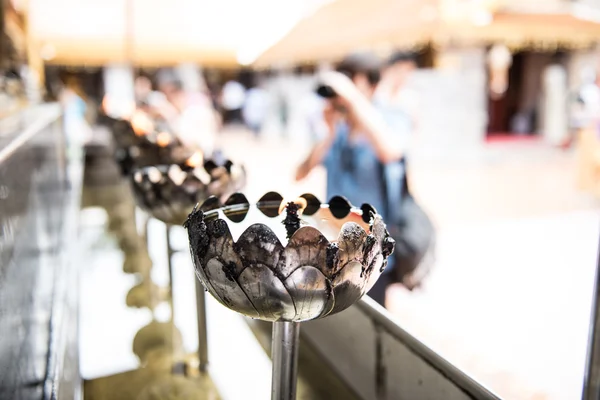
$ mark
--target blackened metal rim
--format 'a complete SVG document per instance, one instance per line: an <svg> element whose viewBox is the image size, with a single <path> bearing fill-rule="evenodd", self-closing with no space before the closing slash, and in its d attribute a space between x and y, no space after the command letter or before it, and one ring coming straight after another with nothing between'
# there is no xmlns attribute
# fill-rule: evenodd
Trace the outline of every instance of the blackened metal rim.
<svg viewBox="0 0 600 400"><path fill-rule="evenodd" d="M263 201L255 203L255 205L247 203L225 205L221 205L221 207L204 212L204 217L208 222L219 218L219 211L227 216L228 213L245 212L249 211L250 207L255 206L260 209L260 207L278 208L281 203L273 201ZM363 209L352 206L348 214L353 213L359 216L363 217ZM319 208L328 209L331 207L326 203L322 203ZM282 214L272 217L265 214L266 217L271 218L275 218ZM347 217L339 218L332 214L333 217L339 219L343 219ZM234 223L240 223L244 221L242 221Z"/></svg>
<svg viewBox="0 0 600 400"><path fill-rule="evenodd" d="M374 323L380 326L392 336L397 339L411 351L422 359L430 366L456 385L460 389L474 399L481 400L502 400L499 396L451 363L401 327L399 323L393 319L386 310L374 301L366 296L363 296L356 304Z"/></svg>
<svg viewBox="0 0 600 400"><path fill-rule="evenodd" d="M178 165L181 169L181 163L162 163L154 165L134 166L132 170L132 174L139 172L146 174L150 168L155 168L164 173L168 171L173 165ZM213 159L207 159L202 164L195 167L185 167L192 171L201 168L208 172L206 165L209 162L213 161ZM229 167L236 165L232 161L227 159L225 163L229 162L232 163ZM217 169L219 167L228 168L224 165L216 165ZM245 171L245 166L238 164L239 167Z"/></svg>

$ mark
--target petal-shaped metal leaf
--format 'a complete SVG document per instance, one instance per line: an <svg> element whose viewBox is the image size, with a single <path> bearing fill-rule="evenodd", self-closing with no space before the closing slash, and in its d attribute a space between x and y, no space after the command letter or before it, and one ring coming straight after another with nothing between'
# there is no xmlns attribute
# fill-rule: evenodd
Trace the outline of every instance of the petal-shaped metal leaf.
<svg viewBox="0 0 600 400"><path fill-rule="evenodd" d="M323 274L327 275L328 271L326 267L327 247L329 243L319 230L313 227L307 226L300 228L293 234L284 250L283 256L280 260L277 269L285 279L296 269L302 266L309 265L317 267Z"/></svg>
<svg viewBox="0 0 600 400"><path fill-rule="evenodd" d="M375 236L379 243L382 243L383 240L387 234L386 226L382 219L378 214L374 219L373 222L371 229L371 233Z"/></svg>
<svg viewBox="0 0 600 400"><path fill-rule="evenodd" d="M330 283L320 270L312 266L302 266L294 271L285 281L284 283L296 306L296 314L294 318L295 321L304 321L314 319L324 314L328 313L333 309L334 303Z"/></svg>
<svg viewBox="0 0 600 400"><path fill-rule="evenodd" d="M364 272L366 275L366 284L364 288L364 293L368 293L368 292L375 284L381 275L382 271L381 271L383 264L383 260L384 262L383 256L379 253L374 258L371 263L368 267Z"/></svg>
<svg viewBox="0 0 600 400"><path fill-rule="evenodd" d="M348 222L343 225L338 238L339 254L339 267L343 268L350 262L358 262L362 263L364 258L364 244L368 235L362 227L356 223L352 222Z"/></svg>
<svg viewBox="0 0 600 400"><path fill-rule="evenodd" d="M240 285L258 312L261 319L272 321L293 321L296 314L294 303L283 283L275 275L271 269L264 265L259 264L255 264L246 268L240 275L238 281Z"/></svg>
<svg viewBox="0 0 600 400"><path fill-rule="evenodd" d="M234 242L230 231L225 221L221 219L207 222L207 232L210 238L208 248L206 252L205 260L216 258L223 263L228 272L237 278L244 267L241 259L239 255L234 249Z"/></svg>
<svg viewBox="0 0 600 400"><path fill-rule="evenodd" d="M365 280L362 277L362 270L363 268L361 263L353 261L347 264L339 273L333 281L333 291L335 299L335 304L330 314L333 314L341 311L349 307L361 298L364 293Z"/></svg>
<svg viewBox="0 0 600 400"><path fill-rule="evenodd" d="M195 208L188 216L183 225L188 231L189 244L193 260L194 256L198 256L198 260L202 260L205 256L210 242L210 238L207 233L207 227L204 218L204 213L197 208ZM200 267L200 264L195 266Z"/></svg>
<svg viewBox="0 0 600 400"><path fill-rule="evenodd" d="M212 284L208 278L202 264L199 260L197 256L192 253L192 258L194 263L195 269L195 273L197 278L211 295L220 302L225 305L220 297L215 290Z"/></svg>
<svg viewBox="0 0 600 400"><path fill-rule="evenodd" d="M275 271L283 251L283 247L274 232L267 226L263 224L253 224L242 233L234 247L236 251L240 256L246 266L258 264L263 264Z"/></svg>
<svg viewBox="0 0 600 400"><path fill-rule="evenodd" d="M379 254L381 254L381 244L377 240L373 234L368 234L363 244L363 258L362 263L366 270L370 266L375 257Z"/></svg>
<svg viewBox="0 0 600 400"><path fill-rule="evenodd" d="M245 293L238 284L239 283L227 273L224 265L218 259L210 259L206 265L205 269L206 277L211 283L218 297L225 306L243 314L255 318L259 317L259 314Z"/></svg>

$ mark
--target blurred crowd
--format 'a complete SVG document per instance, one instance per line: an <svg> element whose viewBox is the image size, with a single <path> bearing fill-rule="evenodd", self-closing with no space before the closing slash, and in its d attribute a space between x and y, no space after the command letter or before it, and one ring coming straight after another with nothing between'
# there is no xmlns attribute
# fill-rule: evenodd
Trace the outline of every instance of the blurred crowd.
<svg viewBox="0 0 600 400"><path fill-rule="evenodd" d="M325 127L322 113L327 101L315 92L323 73L335 68L329 64L318 68L312 67L297 68L292 71L255 71L243 70L238 73L230 73L230 78L215 82L199 72L200 84L198 88L188 89L184 80L175 68L137 74L134 81L135 109L146 113L155 119L159 119L180 136L186 142L200 141L205 151L211 152L215 146L216 138L224 126L245 126L258 137L265 134L286 136L308 134L308 139L313 141L323 136ZM416 65L413 55L409 53L398 53L386 64L385 60L379 60L378 73L382 75L376 89L376 96L379 102L384 101L400 109L404 109L416 118L416 94L404 89L404 83ZM97 102L92 99L81 80L67 75L50 83L52 90L73 113L84 117L93 125L97 112ZM107 93L102 100L104 110L110 108L112 113L121 116L132 114L134 106L126 99L118 99L115 95Z"/></svg>
<svg viewBox="0 0 600 400"><path fill-rule="evenodd" d="M417 65L414 54L399 52L384 60L371 52L351 54L336 65L323 66L317 69L275 74L263 71L245 72L210 87L199 72L200 80L191 85L177 69L162 69L150 74L138 74L133 80L133 103L116 97L116 93L105 93L99 113L128 120L136 132L151 131L142 126L150 121L155 128L175 135L183 146L200 150L206 160L227 149L219 149L218 136L232 129L245 129L258 138L274 134L284 138L299 134L314 147L296 171L296 180L302 180L319 164L327 169L327 196L342 195L355 205L369 203L385 218L394 214L406 192L403 182L410 144L418 125L418 95L409 90L406 85ZM79 122L90 118L90 104L77 80L67 79L61 89L61 98L66 110L67 129L85 141L90 131L81 129ZM372 291L371 296L381 303L385 304L385 289L390 284L405 279L397 274L388 273ZM394 262L390 262L387 271L394 271ZM419 282L412 282L410 286L417 286Z"/></svg>

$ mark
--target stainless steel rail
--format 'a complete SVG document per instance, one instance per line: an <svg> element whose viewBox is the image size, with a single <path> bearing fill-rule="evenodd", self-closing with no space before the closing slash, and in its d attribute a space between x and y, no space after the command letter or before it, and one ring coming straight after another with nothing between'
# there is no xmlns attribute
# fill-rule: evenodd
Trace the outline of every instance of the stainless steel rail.
<svg viewBox="0 0 600 400"><path fill-rule="evenodd" d="M73 258L77 251L76 236L82 173L81 152L68 152L61 117L61 107L57 104L46 104L29 108L0 121L0 292L2 296L0 303L0 365L0 398L14 399L47 398L80 398L82 385L79 373L77 348L78 300L77 273L80 266Z"/></svg>
<svg viewBox="0 0 600 400"><path fill-rule="evenodd" d="M599 245L593 292L593 297L591 309L591 319L590 323L588 345L582 398L584 400L600 400L600 245Z"/></svg>
<svg viewBox="0 0 600 400"><path fill-rule="evenodd" d="M434 369L439 372L472 398L482 400L499 400L500 398L490 390L475 380L463 371L459 369L402 328L398 322L394 321L382 307L370 298L364 297L357 305L373 322L376 326L386 331Z"/></svg>
<svg viewBox="0 0 600 400"><path fill-rule="evenodd" d="M301 335L311 346L326 365L360 398L371 400L451 399L456 400L498 400L500 397L445 359L405 330L387 311L369 298L365 297L360 302L341 313L328 318L304 323Z"/></svg>

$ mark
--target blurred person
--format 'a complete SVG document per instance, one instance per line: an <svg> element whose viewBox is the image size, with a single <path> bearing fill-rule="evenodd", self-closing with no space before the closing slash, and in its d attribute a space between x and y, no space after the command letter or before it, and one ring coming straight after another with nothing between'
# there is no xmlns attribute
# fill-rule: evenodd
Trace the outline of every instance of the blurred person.
<svg viewBox="0 0 600 400"><path fill-rule="evenodd" d="M222 89L221 100L221 104L224 111L224 123L243 123L242 118L242 111L246 98L246 89L241 83L235 80L231 80L226 82Z"/></svg>
<svg viewBox="0 0 600 400"><path fill-rule="evenodd" d="M324 99L313 91L311 91L304 99L303 104L306 115L308 128L313 142L327 136L328 128L323 116L323 112L328 103Z"/></svg>
<svg viewBox="0 0 600 400"><path fill-rule="evenodd" d="M600 118L600 88L598 84L598 79L593 68L584 68L581 72L581 85L573 92L571 107L571 134L570 141L572 141L575 135L582 129L590 127L595 119Z"/></svg>
<svg viewBox="0 0 600 400"><path fill-rule="evenodd" d="M143 111L150 117L158 122L165 123L175 119L178 113L173 104L169 102L164 92L153 90L151 79L145 76L138 76L134 82L134 87L135 105L136 109Z"/></svg>
<svg viewBox="0 0 600 400"><path fill-rule="evenodd" d="M268 113L270 105L270 98L269 94L264 87L264 80L258 77L256 85L248 90L245 97L246 97L242 110L242 114L245 124L258 136L262 129Z"/></svg>
<svg viewBox="0 0 600 400"><path fill-rule="evenodd" d="M404 155L407 132L405 125L396 126L396 119L375 101L375 92L380 80L381 62L376 56L368 53L362 53L349 56L341 62L336 71L323 72L320 76L321 82L326 86L321 86L318 92L329 97L323 111L323 119L327 126L327 135L316 144L306 159L299 167L295 179L300 180L306 177L314 167L323 164L327 171L327 196L342 195L355 205L369 203L379 211L385 220L387 198L384 193L384 183L382 178L381 164L398 164ZM393 282L390 264L368 294L381 305L385 306L385 295L387 287ZM321 90L324 87L330 88L332 93L328 95Z"/></svg>
<svg viewBox="0 0 600 400"><path fill-rule="evenodd" d="M89 125L86 120L86 115L88 108L86 101L86 97L79 81L74 78L67 78L59 96L60 103L63 105L64 113L65 129L68 137L73 143L82 144L86 142L90 139L92 133Z"/></svg>
<svg viewBox="0 0 600 400"><path fill-rule="evenodd" d="M165 107L167 100L165 95L159 91L153 90L152 83L148 77L144 76L139 76L135 79L134 86L134 91L135 99L137 107L151 107L158 108Z"/></svg>
<svg viewBox="0 0 600 400"><path fill-rule="evenodd" d="M409 87L410 79L417 67L415 54L407 52L397 52L391 55L383 69L382 78L377 90L377 99L388 107L398 110L409 117L413 130L416 129L418 118L418 94Z"/></svg>
<svg viewBox="0 0 600 400"><path fill-rule="evenodd" d="M217 129L217 123L210 99L200 93L189 93L184 90L182 82L177 79L162 82L160 87L169 102L173 107L174 115L170 115L167 121L184 145L194 148L201 148L205 155L210 156L215 149Z"/></svg>
<svg viewBox="0 0 600 400"><path fill-rule="evenodd" d="M410 291L420 287L435 265L436 234L433 222L413 196L406 172L407 156L410 152L410 147L416 136L419 120L419 97L417 92L411 88L411 78L417 66L415 53L396 52L388 59L382 72L383 76L378 88L376 96L390 123L401 137L404 153L399 165L386 165L382 167L382 176L387 202L386 221L390 235L395 239L396 243L392 264L395 281Z"/></svg>

